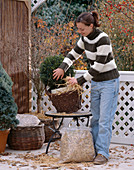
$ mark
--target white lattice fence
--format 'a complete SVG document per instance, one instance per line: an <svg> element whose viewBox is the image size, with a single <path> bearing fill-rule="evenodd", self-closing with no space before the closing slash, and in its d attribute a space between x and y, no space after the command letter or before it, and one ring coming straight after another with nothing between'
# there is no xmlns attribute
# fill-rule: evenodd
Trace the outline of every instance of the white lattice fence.
<svg viewBox="0 0 134 170"><path fill-rule="evenodd" d="M133 144L134 144L134 72L121 72L120 81L120 89L118 102L118 106L115 117L113 125L113 135L112 142L118 143Z"/></svg>
<svg viewBox="0 0 134 170"><path fill-rule="evenodd" d="M43 3L47 0L31 0L31 12L32 12L36 9Z"/></svg>
<svg viewBox="0 0 134 170"><path fill-rule="evenodd" d="M120 88L118 102L118 106L115 117L113 125L113 133L112 142L118 143L133 144L134 144L134 72L125 72L121 71L120 74ZM85 83L83 87L85 92L83 93L82 100L82 107L80 110L80 111L85 112L89 112L90 110L90 83ZM56 111L55 107L52 104L45 92L44 93L42 100L42 109L44 112L48 111L46 112ZM35 112L37 107L36 104L36 94L34 93L34 89L32 89L32 106L31 110L34 112ZM76 71L76 77L78 77L82 75L82 74L86 72L83 70L78 70L80 71Z"/></svg>

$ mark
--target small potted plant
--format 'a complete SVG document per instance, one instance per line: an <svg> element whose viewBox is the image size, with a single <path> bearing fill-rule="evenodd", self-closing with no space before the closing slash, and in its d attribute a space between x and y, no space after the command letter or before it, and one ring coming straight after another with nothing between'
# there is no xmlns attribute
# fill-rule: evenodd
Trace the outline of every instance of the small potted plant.
<svg viewBox="0 0 134 170"><path fill-rule="evenodd" d="M3 67L1 63L0 64L0 153L5 151L6 144L7 142L7 138L10 131L10 128L16 127L19 122L17 118L16 120L16 117L18 109L16 104L12 95L12 87L13 83L10 77L6 72Z"/></svg>
<svg viewBox="0 0 134 170"><path fill-rule="evenodd" d="M53 89L56 89L60 87L66 87L66 84L65 79L67 76L71 76L71 77L75 75L74 68L73 66L70 67L67 72L65 72L63 79L61 79L57 80L53 79L53 70L54 70L59 67L59 66L62 62L64 58L62 55L56 55L54 56L50 56L45 58L44 62L41 63L40 70L40 77L42 82L44 83L45 87L46 93L49 97L55 107L58 113L59 112L64 112L68 113L78 111L80 108L81 107L80 96L77 90L65 91L63 89L61 90L65 92L60 93L62 94L52 93Z"/></svg>
<svg viewBox="0 0 134 170"><path fill-rule="evenodd" d="M51 92L51 90L59 88L59 84L61 88L62 87L63 87L65 82L64 79L65 78L68 76L73 76L75 75L74 68L72 65L64 75L63 79L58 79L60 80L53 79L53 70L54 70L59 67L59 66L62 62L64 58L63 55L56 55L54 56L50 56L45 58L43 62L41 63L40 68L40 76L41 80L45 86L46 89L48 86L48 91Z"/></svg>

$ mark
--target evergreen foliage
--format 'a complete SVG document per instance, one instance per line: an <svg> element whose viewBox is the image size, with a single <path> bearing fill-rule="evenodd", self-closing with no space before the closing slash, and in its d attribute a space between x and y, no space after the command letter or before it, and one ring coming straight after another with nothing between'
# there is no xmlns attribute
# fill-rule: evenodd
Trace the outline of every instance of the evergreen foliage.
<svg viewBox="0 0 134 170"><path fill-rule="evenodd" d="M71 20L69 19L75 19L81 12L85 12L88 9L89 5L93 2L90 0L74 0L76 1L68 0L60 0L62 1L56 0L47 0L42 6L37 9L33 15L37 16L38 17L46 22L48 26L52 26L56 24L54 23L64 24L62 23L67 23Z"/></svg>
<svg viewBox="0 0 134 170"><path fill-rule="evenodd" d="M50 89L50 90L53 89L58 88L59 83L60 84L64 84L66 82L63 80L66 76L74 76L75 72L74 73L74 68L72 65L64 75L63 79L59 79L60 80L53 79L53 70L54 70L59 67L59 66L62 62L64 58L62 55L56 55L54 56L50 56L45 58L45 60L41 63L40 68L40 77L42 82L43 82L46 88L48 86Z"/></svg>
<svg viewBox="0 0 134 170"><path fill-rule="evenodd" d="M12 95L12 87L13 83L11 79L2 66L1 62L0 64L0 130L5 130L11 128L16 127L19 122L16 118L17 112L18 109L16 104Z"/></svg>

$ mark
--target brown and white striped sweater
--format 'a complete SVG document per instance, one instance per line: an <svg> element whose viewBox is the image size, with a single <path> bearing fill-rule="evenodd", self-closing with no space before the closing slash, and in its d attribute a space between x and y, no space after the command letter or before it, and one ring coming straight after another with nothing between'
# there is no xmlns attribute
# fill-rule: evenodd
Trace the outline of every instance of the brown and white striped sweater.
<svg viewBox="0 0 134 170"><path fill-rule="evenodd" d="M98 29L94 29L94 31L86 37L84 37L82 36L77 43L74 49L72 49L64 59L62 63L59 67L60 68L61 68L66 72L71 65L72 65L74 61L78 59L83 52L85 51L87 58L90 64L90 69L82 76L77 79L79 85L80 84L81 85L87 81L90 81L91 79L98 82L100 81L104 81L114 79L119 77L119 73L113 56L111 43L109 38L107 34Z"/></svg>

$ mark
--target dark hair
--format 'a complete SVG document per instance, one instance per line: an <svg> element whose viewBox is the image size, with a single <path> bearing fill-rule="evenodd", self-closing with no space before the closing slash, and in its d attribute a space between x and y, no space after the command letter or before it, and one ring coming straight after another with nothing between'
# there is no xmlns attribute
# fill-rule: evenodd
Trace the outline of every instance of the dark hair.
<svg viewBox="0 0 134 170"><path fill-rule="evenodd" d="M80 22L88 26L91 24L92 24L96 27L99 27L100 26L99 21L99 15L97 11L93 11L91 12L84 12L79 15L75 22L75 25Z"/></svg>

